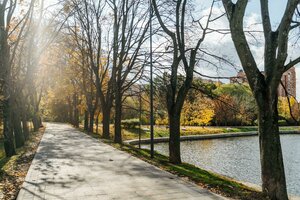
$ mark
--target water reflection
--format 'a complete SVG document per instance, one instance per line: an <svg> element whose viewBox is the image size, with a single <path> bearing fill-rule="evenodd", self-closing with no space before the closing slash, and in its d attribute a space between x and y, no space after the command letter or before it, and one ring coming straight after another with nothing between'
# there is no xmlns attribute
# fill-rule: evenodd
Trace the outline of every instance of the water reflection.
<svg viewBox="0 0 300 200"><path fill-rule="evenodd" d="M216 139L212 140L192 141L186 141L182 142L182 161L196 165L202 168L216 172L233 178L239 180L257 184L261 184L260 177L260 165L258 137L237 137L239 138ZM287 182L289 193L300 196L300 135L282 135L281 139L284 157ZM156 150L168 156L168 144L164 143L154 145ZM147 148L148 144L143 147Z"/></svg>

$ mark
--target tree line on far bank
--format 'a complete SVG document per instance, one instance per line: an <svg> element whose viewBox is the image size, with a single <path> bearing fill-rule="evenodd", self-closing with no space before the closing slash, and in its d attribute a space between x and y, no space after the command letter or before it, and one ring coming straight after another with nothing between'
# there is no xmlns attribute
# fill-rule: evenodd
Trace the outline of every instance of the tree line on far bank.
<svg viewBox="0 0 300 200"><path fill-rule="evenodd" d="M254 99L248 84L223 84L219 82L211 83L204 83L199 78L198 82L205 85L209 90L202 92L195 90L190 91L183 106L180 122L181 126L257 126L257 110ZM86 131L93 129L90 127L98 127L98 132L101 132L100 127L103 118L99 104L93 116L86 114L86 107L84 99L84 95L80 95L76 101L80 103L76 103L72 97L72 90L64 95L58 95L62 91L50 90L47 98L43 99L42 116L44 121L50 121L65 122L74 124L78 123L84 125ZM123 101L122 122L123 127L136 128L140 123L139 121L141 117L141 125L150 125L149 101L150 97L149 90L149 84L144 85L135 85L136 90L136 95L129 96ZM292 125L298 125L300 119L299 104L294 97L279 97L278 106L279 118L279 122L281 126ZM165 96L162 93L159 87L163 87L156 79L154 82L155 91L154 96L154 119L155 125L163 125L168 126L168 119L166 107L164 103ZM112 109L110 125L114 123L114 111ZM75 108L71 105L77 105L78 110L74 112ZM139 91L140 87L144 89ZM43 101L47 100L47 104Z"/></svg>

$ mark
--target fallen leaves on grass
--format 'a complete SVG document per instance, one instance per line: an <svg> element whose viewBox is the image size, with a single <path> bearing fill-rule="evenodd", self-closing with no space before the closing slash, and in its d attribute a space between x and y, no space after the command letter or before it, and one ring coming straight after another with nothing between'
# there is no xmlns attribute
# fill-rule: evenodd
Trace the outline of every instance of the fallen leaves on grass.
<svg viewBox="0 0 300 200"><path fill-rule="evenodd" d="M16 199L19 192L25 179L26 175L28 171L37 149L40 141L44 132L45 128L41 128L38 132L32 133L30 139L26 142L25 146L18 150L16 155L5 161L1 167L0 176L0 199L7 200L11 200Z"/></svg>

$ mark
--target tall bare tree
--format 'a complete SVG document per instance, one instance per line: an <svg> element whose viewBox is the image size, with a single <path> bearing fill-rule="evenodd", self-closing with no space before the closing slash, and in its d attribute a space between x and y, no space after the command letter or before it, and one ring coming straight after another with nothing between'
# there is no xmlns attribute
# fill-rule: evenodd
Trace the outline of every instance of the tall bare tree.
<svg viewBox="0 0 300 200"><path fill-rule="evenodd" d="M139 0L126 0L122 1L114 0L108 2L113 12L114 23L113 24L114 35L112 48L113 56L112 61L114 70L116 68L116 74L114 82L115 111L115 134L114 141L118 143L122 142L121 126L122 112L122 108L124 93L141 77L143 70L143 60L146 56L141 53L142 46L146 40L146 35L149 25L147 3L147 1Z"/></svg>
<svg viewBox="0 0 300 200"><path fill-rule="evenodd" d="M95 83L97 90L97 98L99 98L103 117L103 138L110 138L110 131L111 111L113 106L114 94L114 83L116 75L116 68L112 67L111 60L111 51L112 46L110 42L110 29L104 28L111 25L104 22L110 20L109 13L103 9L108 7L106 7L106 1L85 0L83 1L72 0L71 2L75 9L75 19L79 20L80 24L80 28L82 31L82 37L86 44L87 54L89 57L89 63L93 72L95 76ZM108 32L103 33L106 29Z"/></svg>
<svg viewBox="0 0 300 200"><path fill-rule="evenodd" d="M68 30L70 31L70 37L66 37L70 39L69 41L71 49L73 49L70 56L75 60L77 60L78 66L73 69L80 75L76 78L79 86L85 98L86 105L85 120L84 130L91 132L93 132L95 112L99 105L98 106L99 99L95 87L95 75L90 63L90 58L88 49L89 49L84 36L83 30L80 30L75 22L74 26L68 26Z"/></svg>
<svg viewBox="0 0 300 200"><path fill-rule="evenodd" d="M20 131L18 124L20 118L19 113L14 110L16 106L15 102L16 98L14 94L13 79L12 71L14 63L17 50L25 33L28 29L28 22L30 21L32 12L34 7L35 0L30 0L28 5L25 9L27 10L24 15L19 18L17 22L13 20L16 10L19 1L13 0L10 1L6 0L1 0L0 3L0 55L1 87L1 91L3 98L3 122L4 128L3 132L4 138L4 144L6 156L11 156L15 154L15 145L14 136L16 136L18 148L24 144L24 137ZM12 43L10 37L14 36L16 38Z"/></svg>
<svg viewBox="0 0 300 200"><path fill-rule="evenodd" d="M275 30L272 29L269 11L269 0L260 0L261 16L265 43L264 50L264 75L258 68L258 64L254 57L246 37L243 24L246 10L249 0L239 0L234 2L230 0L222 0L228 17L232 39L241 62L247 77L258 107L259 137L260 149L262 186L263 192L267 194L272 199L278 199L283 200L288 199L282 152L279 133L278 120L278 110L277 106L278 100L277 89L281 79L282 74L296 64L300 62L300 57L287 63L289 42L289 38L291 31L300 25L299 21L294 21L293 17L300 1L298 0L288 0L281 22Z"/></svg>
<svg viewBox="0 0 300 200"><path fill-rule="evenodd" d="M169 132L170 136L169 145L169 158L171 163L181 163L180 148L180 117L182 108L187 95L192 85L195 67L197 62L197 54L200 47L203 42L208 31L209 23L214 19L211 19L212 11L212 6L204 24L200 19L198 20L193 20L193 25L197 24L201 30L197 40L189 41L192 36L187 37L186 34L189 30L187 27L187 17L190 12L188 12L188 0L179 0L170 2L168 1L160 1L152 0L153 4L153 8L158 21L162 29L168 37L170 41L173 54L170 69L170 74L167 87L167 106L169 122ZM161 5L164 5L173 8L175 16L170 17L160 10ZM176 20L168 23L168 19L173 17ZM167 8L162 6L162 10ZM183 70L180 69L182 65ZM158 2L161 3L159 6Z"/></svg>

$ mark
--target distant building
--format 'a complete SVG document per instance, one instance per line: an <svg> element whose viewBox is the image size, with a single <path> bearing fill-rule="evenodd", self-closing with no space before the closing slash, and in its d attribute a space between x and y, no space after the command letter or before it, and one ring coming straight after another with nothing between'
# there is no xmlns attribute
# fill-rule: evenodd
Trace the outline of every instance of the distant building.
<svg viewBox="0 0 300 200"><path fill-rule="evenodd" d="M285 97L287 96L285 90L287 91L289 96L297 97L296 96L296 74L295 67L292 67L282 75L281 81L283 85L282 87L281 83L278 88L278 96ZM244 83L248 83L248 81L245 72L242 70L240 70L237 74L237 76L233 77L230 78L230 83L240 83L240 84Z"/></svg>
<svg viewBox="0 0 300 200"><path fill-rule="evenodd" d="M241 84L244 83L248 83L248 82L245 72L242 70L240 70L237 74L237 76L235 77L230 77L230 83L237 83Z"/></svg>
<svg viewBox="0 0 300 200"><path fill-rule="evenodd" d="M202 83L207 84L214 84L219 85L224 84L222 82L218 80L218 81L213 80L209 79L197 78L194 79L196 80L198 80L196 79L201 80Z"/></svg>
<svg viewBox="0 0 300 200"><path fill-rule="evenodd" d="M278 96L287 97L286 92L287 90L288 95L291 96L296 97L296 76L295 67L293 67L284 73L281 79L282 85L280 84L278 88ZM286 91L285 90L286 88Z"/></svg>

